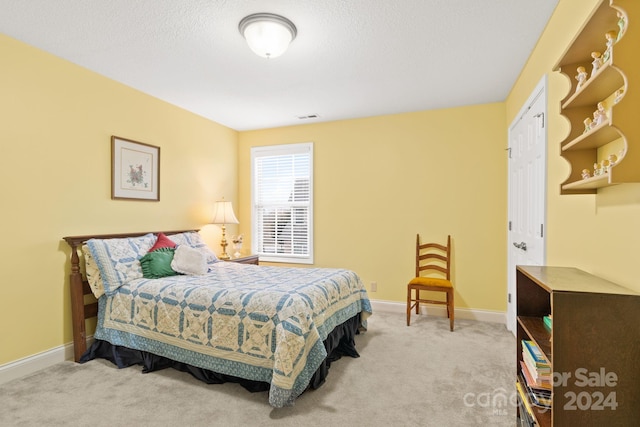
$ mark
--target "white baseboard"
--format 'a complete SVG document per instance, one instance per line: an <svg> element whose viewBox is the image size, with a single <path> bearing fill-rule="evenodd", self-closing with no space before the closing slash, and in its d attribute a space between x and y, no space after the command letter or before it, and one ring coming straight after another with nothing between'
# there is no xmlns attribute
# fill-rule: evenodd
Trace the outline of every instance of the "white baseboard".
<svg viewBox="0 0 640 427"><path fill-rule="evenodd" d="M50 367L61 362L74 359L73 343L68 343L61 346L11 362L0 366L0 385L7 382L11 381ZM87 349L93 343L93 336L87 338Z"/></svg>
<svg viewBox="0 0 640 427"><path fill-rule="evenodd" d="M461 308L455 308L455 319L468 319L487 322L506 324L506 312L500 312L496 311ZM380 300L371 300L372 307L375 315L376 310L383 312L406 313L406 303ZM447 317L445 306L435 305L428 305L422 304L420 307L420 313L434 316Z"/></svg>
<svg viewBox="0 0 640 427"><path fill-rule="evenodd" d="M0 366L0 384L2 384L25 376L67 360L73 359L73 344L71 343L40 353L32 355L22 359L6 364Z"/></svg>
<svg viewBox="0 0 640 427"><path fill-rule="evenodd" d="M69 343L41 353L40 353L0 366L0 384L23 377L67 360L73 360L73 344ZM455 319L469 319L488 322L506 324L506 312L460 308L455 308ZM398 302L379 300L371 300L373 311L400 313L406 313L406 304ZM446 317L446 310L445 306L429 305L421 305L421 313L434 316ZM87 339L89 347L92 341L92 336Z"/></svg>

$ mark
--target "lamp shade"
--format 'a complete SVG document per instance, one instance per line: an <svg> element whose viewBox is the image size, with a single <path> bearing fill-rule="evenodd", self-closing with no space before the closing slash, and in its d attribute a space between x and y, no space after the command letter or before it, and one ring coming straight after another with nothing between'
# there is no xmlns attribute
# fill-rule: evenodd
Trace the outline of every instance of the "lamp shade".
<svg viewBox="0 0 640 427"><path fill-rule="evenodd" d="M213 224L238 224L239 222L234 213L231 202L222 200L215 202L214 209Z"/></svg>
<svg viewBox="0 0 640 427"><path fill-rule="evenodd" d="M274 58L283 54L297 34L297 30L294 24L288 19L278 15L267 13L257 13L246 17L241 20L239 24L239 30L247 42L251 50L258 55L267 58Z"/></svg>

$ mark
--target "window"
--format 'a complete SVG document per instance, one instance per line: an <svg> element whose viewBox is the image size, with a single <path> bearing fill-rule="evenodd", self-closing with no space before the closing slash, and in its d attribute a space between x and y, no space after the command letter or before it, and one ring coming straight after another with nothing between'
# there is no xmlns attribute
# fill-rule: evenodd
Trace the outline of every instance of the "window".
<svg viewBox="0 0 640 427"><path fill-rule="evenodd" d="M256 147L251 149L252 171L252 192L253 196L252 207L252 251L260 255L260 259L266 261L313 264L313 241L312 202L313 184L312 180L313 158L313 143L301 143L274 146Z"/></svg>

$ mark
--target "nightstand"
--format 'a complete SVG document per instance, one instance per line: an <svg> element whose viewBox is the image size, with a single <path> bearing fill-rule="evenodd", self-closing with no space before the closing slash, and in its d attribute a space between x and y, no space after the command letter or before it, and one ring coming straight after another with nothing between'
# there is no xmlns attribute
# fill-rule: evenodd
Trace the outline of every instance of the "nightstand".
<svg viewBox="0 0 640 427"><path fill-rule="evenodd" d="M231 258L227 260L223 260L229 262L233 262L245 264L250 264L259 265L259 256L257 255L247 255L249 256L244 256L237 258Z"/></svg>

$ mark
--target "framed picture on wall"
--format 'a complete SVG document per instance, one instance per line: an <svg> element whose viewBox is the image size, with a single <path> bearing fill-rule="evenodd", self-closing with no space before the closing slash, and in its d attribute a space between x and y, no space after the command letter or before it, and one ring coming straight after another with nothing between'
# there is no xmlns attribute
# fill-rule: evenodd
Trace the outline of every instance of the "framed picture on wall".
<svg viewBox="0 0 640 427"><path fill-rule="evenodd" d="M111 136L112 170L112 186L111 199L125 199L159 201L160 148L155 146L115 136Z"/></svg>

